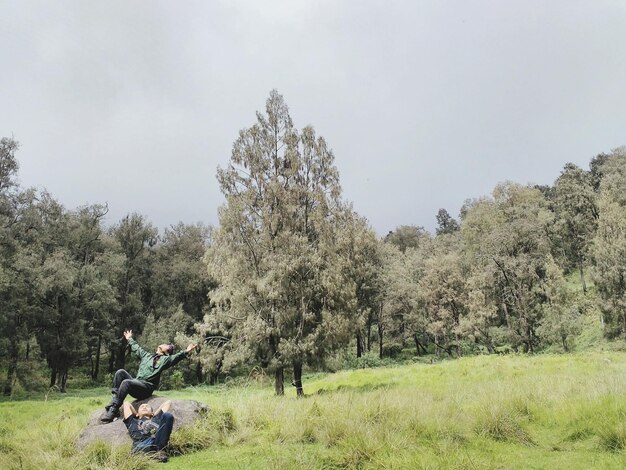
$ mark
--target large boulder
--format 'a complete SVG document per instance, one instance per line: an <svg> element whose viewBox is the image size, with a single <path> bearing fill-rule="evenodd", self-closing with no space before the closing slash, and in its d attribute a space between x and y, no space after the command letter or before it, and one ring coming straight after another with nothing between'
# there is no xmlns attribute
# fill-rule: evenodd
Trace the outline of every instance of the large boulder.
<svg viewBox="0 0 626 470"><path fill-rule="evenodd" d="M100 440L116 446L132 443L130 437L121 417L110 423L102 423L99 418L105 413L103 408L91 414L87 427L81 432L76 445L81 449L93 442ZM190 400L171 400L172 404L169 411L174 417L174 431L181 427L190 425L202 417L209 410L206 405L196 401ZM142 403L149 403L155 411L167 398L154 395L144 400L137 400L132 403L136 410Z"/></svg>

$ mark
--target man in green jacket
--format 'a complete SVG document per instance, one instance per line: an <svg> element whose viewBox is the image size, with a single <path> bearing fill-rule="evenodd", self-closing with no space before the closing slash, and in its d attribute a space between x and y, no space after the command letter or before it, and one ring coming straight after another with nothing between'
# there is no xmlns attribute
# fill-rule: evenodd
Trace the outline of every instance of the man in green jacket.
<svg viewBox="0 0 626 470"><path fill-rule="evenodd" d="M130 345L131 351L140 359L140 363L136 379L124 369L117 370L113 380L111 401L105 408L106 412L101 418L101 422L110 422L119 416L119 410L128 394L137 399L147 399L159 385L161 372L173 366L189 355L197 345L191 344L183 351L173 355L174 345L170 344L162 344L157 347L156 353L150 353L144 350L132 337L132 330L126 330L124 336Z"/></svg>

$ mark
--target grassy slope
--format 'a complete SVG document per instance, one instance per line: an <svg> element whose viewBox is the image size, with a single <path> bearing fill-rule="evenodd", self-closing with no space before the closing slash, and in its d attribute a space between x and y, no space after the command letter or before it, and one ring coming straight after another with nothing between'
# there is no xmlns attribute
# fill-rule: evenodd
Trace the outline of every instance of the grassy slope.
<svg viewBox="0 0 626 470"><path fill-rule="evenodd" d="M399 367L350 371L309 377L304 387L308 398L298 400L291 389L285 398L273 397L269 384L189 389L169 394L173 397L207 401L212 410L204 426L173 434L173 448L187 454L172 458L166 467L174 469L207 468L348 468L551 469L626 468L626 352L597 352L564 355L474 357L432 365L417 364ZM101 445L79 454L72 444L90 412L104 404L106 390L95 390L59 399L0 403L0 468L35 468L160 468L159 464L128 457L127 448L116 451Z"/></svg>

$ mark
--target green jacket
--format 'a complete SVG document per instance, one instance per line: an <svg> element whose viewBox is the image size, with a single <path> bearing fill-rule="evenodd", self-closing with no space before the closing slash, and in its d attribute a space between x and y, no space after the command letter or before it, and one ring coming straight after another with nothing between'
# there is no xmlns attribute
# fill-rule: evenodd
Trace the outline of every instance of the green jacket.
<svg viewBox="0 0 626 470"><path fill-rule="evenodd" d="M141 360L136 378L150 384L156 389L159 385L161 372L171 367L187 357L187 352L183 351L170 356L147 352L131 337L128 341L132 352ZM158 358L155 365L155 357L159 357Z"/></svg>

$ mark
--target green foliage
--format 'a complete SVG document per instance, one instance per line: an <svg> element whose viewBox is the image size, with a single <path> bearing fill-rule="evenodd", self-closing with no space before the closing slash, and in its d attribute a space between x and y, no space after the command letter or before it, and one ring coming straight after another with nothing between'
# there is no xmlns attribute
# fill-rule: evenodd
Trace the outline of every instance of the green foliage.
<svg viewBox="0 0 626 470"><path fill-rule="evenodd" d="M116 313L110 316L107 332L107 346L109 353L113 358L115 369L124 368L126 344L122 333L127 329L131 328L137 333L143 329L146 318L146 306L150 299L150 283L149 278L154 265L154 247L157 242L158 232L141 214L133 213L126 216L117 224L109 230L115 251L121 256L122 263L121 269L114 280L114 286L119 307Z"/></svg>
<svg viewBox="0 0 626 470"><path fill-rule="evenodd" d="M208 292L210 287L215 287L214 281L209 277L203 257L209 245L210 233L210 228L201 224L191 225L186 225L182 223L166 228L157 246L155 263L150 281L154 304L160 307L155 313L158 320L164 312L175 310L179 306L190 319L197 321L201 320L208 305Z"/></svg>
<svg viewBox="0 0 626 470"><path fill-rule="evenodd" d="M594 191L592 177L590 173L584 171L575 165L568 163L555 183L554 211L557 217L553 227L555 238L553 253L564 261L565 266L569 269L577 269L580 274L580 280L583 290L586 291L586 285L583 268L588 258L589 248L596 230L599 211L597 204L597 195Z"/></svg>
<svg viewBox="0 0 626 470"><path fill-rule="evenodd" d="M472 270L475 274L473 280L482 292L480 302L473 306L479 327L484 331L484 312L497 313L497 317L491 317L491 321L506 325L510 331L514 346L532 352L537 346L536 330L541 320L541 310L544 298L546 263L549 259L549 241L546 235L546 226L553 220L544 198L538 190L506 182L496 187L493 200L479 203L467 212L461 230L467 248L466 255L472 257ZM489 338L483 337L484 341L489 345Z"/></svg>
<svg viewBox="0 0 626 470"><path fill-rule="evenodd" d="M626 238L626 199L624 192L626 181L626 148L615 149L602 165L603 176L600 188L598 228L594 240L592 253L594 261L594 278L600 299L602 300L601 307L606 325L606 332L609 337L615 337L619 335L626 335Z"/></svg>
<svg viewBox="0 0 626 470"><path fill-rule="evenodd" d="M395 361L391 358L385 357L381 359L377 354L367 353L359 357L349 355L344 359L342 369L346 370L355 369L362 369L380 367L386 367L394 365Z"/></svg>
<svg viewBox="0 0 626 470"><path fill-rule="evenodd" d="M170 387L175 390L183 389L184 385L184 380L182 371L178 370L176 370L172 372L170 380Z"/></svg>
<svg viewBox="0 0 626 470"><path fill-rule="evenodd" d="M102 227L107 205L95 204L68 210L47 192L21 188L18 183L17 141L0 139L0 363L4 395L16 398L36 392L91 386L121 366L133 369L121 334L131 328L150 349L163 341L187 345L195 331L201 335L202 361L188 361L162 379L163 388L181 389L185 384L212 383L248 373L256 367L273 372L277 394L291 376L301 393L302 367L337 370L343 367L380 367L390 360L409 361L415 356L433 360L464 355L547 351L620 350L626 336L626 149L622 147L593 158L588 172L568 162L552 186L523 186L509 181L496 185L491 196L465 201L458 223L445 209L439 209L435 238L418 225L401 225L380 241L366 220L343 201L333 153L311 126L296 130L283 97L274 90L253 125L240 132L227 167L218 169L218 181L227 201L220 210L220 227L178 224L160 234L143 215L131 213L107 230ZM347 348L356 349L356 358L347 353Z"/></svg>
<svg viewBox="0 0 626 470"><path fill-rule="evenodd" d="M428 240L430 237L427 231L423 227L402 225L398 227L393 231L390 231L385 237L385 242L389 243L395 246L404 254L408 248L419 248L424 242L424 240Z"/></svg>
<svg viewBox="0 0 626 470"><path fill-rule="evenodd" d="M541 337L545 345L559 344L567 353L571 347L571 339L580 333L582 329L582 322L585 316L583 293L577 295L570 290L557 264L551 261L546 264L546 280L544 290L546 298L543 308L543 319L537 330L537 334Z"/></svg>
<svg viewBox="0 0 626 470"><path fill-rule="evenodd" d="M220 285L210 293L216 307L197 328L208 341L219 340L217 347L224 346L221 354L204 353L207 366L227 370L242 362L249 362L274 371L277 395L283 393L283 369L293 366L294 380L301 387L300 377L303 364L321 364L332 351L345 345L353 328L350 322L356 303L355 283L346 276L350 259L341 247L352 244L343 240L343 224L352 224L351 210L341 204L338 172L334 164L334 157L323 138L317 137L312 127L306 127L300 131L294 128L285 100L274 89L267 100L265 114L257 113L257 122L251 127L240 131L227 168L218 169L218 181L227 201L220 209L220 226L213 234L213 243L206 256L209 273Z"/></svg>
<svg viewBox="0 0 626 470"><path fill-rule="evenodd" d="M451 234L457 232L460 228L459 223L453 218L450 215L446 209L440 208L437 214L436 218L438 226L436 229L436 235L442 235Z"/></svg>

